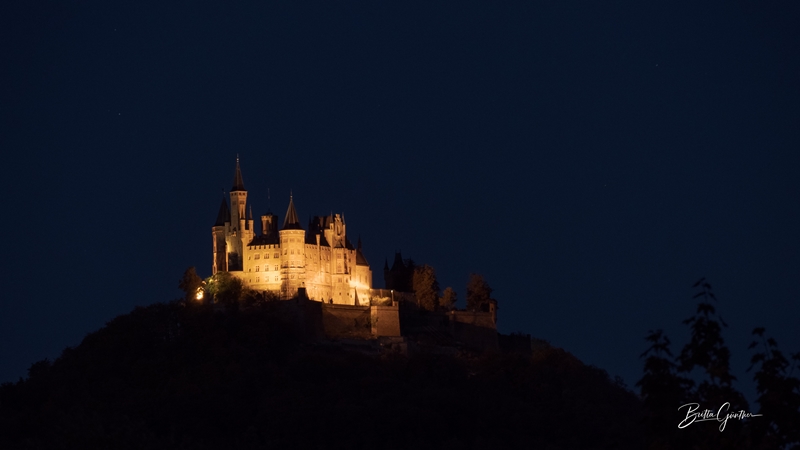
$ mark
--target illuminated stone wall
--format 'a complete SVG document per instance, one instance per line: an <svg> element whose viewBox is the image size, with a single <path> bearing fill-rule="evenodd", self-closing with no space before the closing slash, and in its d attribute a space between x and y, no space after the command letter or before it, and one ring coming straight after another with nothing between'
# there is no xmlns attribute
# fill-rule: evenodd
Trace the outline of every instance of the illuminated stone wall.
<svg viewBox="0 0 800 450"><path fill-rule="evenodd" d="M372 287L372 272L362 257L360 265L357 251L348 240L343 215L335 214L314 219L313 231L301 229L291 198L286 216L291 218L289 225L278 231L278 217L270 213L261 216L261 234L256 233L254 222L249 213L248 193L245 189L237 157L236 173L233 188L230 194L230 209L224 201L216 224L212 229L213 262L212 273L225 270L242 280L246 286L259 291L273 291L283 299L293 298L300 288L305 288L309 298L327 303L369 306L369 292Z"/></svg>

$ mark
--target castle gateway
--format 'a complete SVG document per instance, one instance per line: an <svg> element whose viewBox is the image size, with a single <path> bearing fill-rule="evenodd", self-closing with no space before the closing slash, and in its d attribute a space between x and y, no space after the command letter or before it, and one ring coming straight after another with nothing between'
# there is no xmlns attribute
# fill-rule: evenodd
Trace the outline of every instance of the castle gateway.
<svg viewBox="0 0 800 450"><path fill-rule="evenodd" d="M254 290L276 292L283 300L297 294L299 288L305 288L309 298L328 303L352 305L369 305L370 291L372 287L372 273L368 263L362 252L360 238L355 248L348 238L343 215L313 216L305 230L301 225L291 196L285 218L278 230L278 217L270 212L261 216L261 233L256 235L251 207L247 204L247 191L244 187L239 161L237 157L233 186L230 192L230 207L224 195L212 232L213 244L213 257L212 274L222 271L227 271L243 281L246 286Z"/></svg>

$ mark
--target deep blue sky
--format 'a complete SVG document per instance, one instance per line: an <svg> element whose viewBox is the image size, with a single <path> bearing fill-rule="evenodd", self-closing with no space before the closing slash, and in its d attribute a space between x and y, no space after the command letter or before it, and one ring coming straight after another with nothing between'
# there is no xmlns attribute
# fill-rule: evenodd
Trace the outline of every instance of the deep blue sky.
<svg viewBox="0 0 800 450"><path fill-rule="evenodd" d="M291 189L304 222L309 215L344 211L350 234L361 236L378 287L382 287L382 265L395 251L436 268L442 287L454 286L463 300L469 273L482 273L496 291L501 332L522 331L547 340L633 384L640 375L645 333L663 327L675 344L684 344L688 330L679 322L694 312L691 283L705 275L716 289L737 376L747 378L749 332L764 325L786 351L800 351L800 177L800 13L790 4L638 2L613 6L595 2L237 2L29 2L0 6L0 146L2 150L2 293L0 297L0 381L16 380L36 360L55 357L112 318L137 306L178 297L177 281L189 265L207 277L211 267L211 230L223 190L231 187L236 153L241 156L244 179L256 216L266 211L269 188L272 210L283 218Z"/></svg>

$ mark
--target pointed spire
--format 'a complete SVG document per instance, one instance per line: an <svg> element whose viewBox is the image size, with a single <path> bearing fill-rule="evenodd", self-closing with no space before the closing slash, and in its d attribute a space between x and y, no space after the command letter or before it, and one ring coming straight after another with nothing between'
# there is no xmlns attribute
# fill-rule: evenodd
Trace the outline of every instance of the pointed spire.
<svg viewBox="0 0 800 450"><path fill-rule="evenodd" d="M403 262L401 252L397 251L395 255L394 261L391 270L393 271L402 270L406 269L405 263Z"/></svg>
<svg viewBox="0 0 800 450"><path fill-rule="evenodd" d="M231 191L245 191L243 180L241 172L239 158L237 153L235 174L233 186Z"/></svg>
<svg viewBox="0 0 800 450"><path fill-rule="evenodd" d="M363 255L361 239L359 234L358 241L356 251L356 264L359 265L368 266L369 264L364 255Z"/></svg>
<svg viewBox="0 0 800 450"><path fill-rule="evenodd" d="M290 193L290 200L285 219L282 229L302 229L298 217L295 207L293 203L293 198Z"/></svg>
<svg viewBox="0 0 800 450"><path fill-rule="evenodd" d="M226 222L230 222L231 218L230 211L227 201L224 194L224 189L223 192L222 202L218 214L216 221L214 226L224 226Z"/></svg>
<svg viewBox="0 0 800 450"><path fill-rule="evenodd" d="M249 220L253 220L252 211L252 205L248 205L249 207L249 213L248 218Z"/></svg>

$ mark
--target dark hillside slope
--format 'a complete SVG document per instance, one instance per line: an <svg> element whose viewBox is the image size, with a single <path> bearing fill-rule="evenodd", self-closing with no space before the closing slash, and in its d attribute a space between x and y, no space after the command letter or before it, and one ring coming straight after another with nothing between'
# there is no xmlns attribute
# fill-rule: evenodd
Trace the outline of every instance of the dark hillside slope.
<svg viewBox="0 0 800 450"><path fill-rule="evenodd" d="M380 358L345 351L333 343L303 344L267 305L236 312L176 302L140 308L116 318L52 363L43 361L33 365L26 380L0 387L0 448L208 448L582 448L642 448L639 399L609 380L605 371L585 365L561 349L547 347L532 354L495 354L444 356L421 350L409 358L394 354Z"/></svg>

